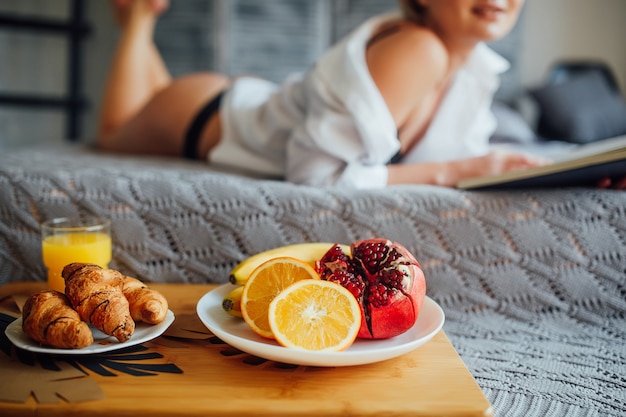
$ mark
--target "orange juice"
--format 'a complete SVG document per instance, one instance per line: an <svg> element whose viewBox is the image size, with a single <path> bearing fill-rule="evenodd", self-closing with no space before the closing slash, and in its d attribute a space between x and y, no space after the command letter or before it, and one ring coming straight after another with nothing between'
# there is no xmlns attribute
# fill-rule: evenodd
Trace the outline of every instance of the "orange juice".
<svg viewBox="0 0 626 417"><path fill-rule="evenodd" d="M49 288L64 292L64 280L61 275L61 271L66 265L74 262L91 263L96 264L102 267L107 267L111 259L112 248L110 236L106 233L102 232L89 233L79 232L71 232L44 237L42 243L43 261L48 270L48 284Z"/></svg>

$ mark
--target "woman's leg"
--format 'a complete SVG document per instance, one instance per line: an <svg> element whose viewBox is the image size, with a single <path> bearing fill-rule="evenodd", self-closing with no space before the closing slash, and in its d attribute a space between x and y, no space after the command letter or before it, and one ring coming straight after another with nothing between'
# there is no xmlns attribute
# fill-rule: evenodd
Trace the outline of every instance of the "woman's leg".
<svg viewBox="0 0 626 417"><path fill-rule="evenodd" d="M101 109L101 125L97 145L104 149L124 152L169 155L181 155L186 131L200 108L228 85L229 80L222 75L209 73L192 75L172 80L153 42L153 32L157 17L163 9L159 5L167 4L166 0L117 0L116 4L123 33L112 66ZM199 149L210 149L219 139L219 127L213 128L217 121L211 120L211 129L204 130Z"/></svg>
<svg viewBox="0 0 626 417"><path fill-rule="evenodd" d="M100 136L106 136L117 129L132 117L161 89L171 82L171 77L153 42L153 33L157 18L168 6L167 0L110 0L118 23L122 32L112 63L108 76L100 111Z"/></svg>

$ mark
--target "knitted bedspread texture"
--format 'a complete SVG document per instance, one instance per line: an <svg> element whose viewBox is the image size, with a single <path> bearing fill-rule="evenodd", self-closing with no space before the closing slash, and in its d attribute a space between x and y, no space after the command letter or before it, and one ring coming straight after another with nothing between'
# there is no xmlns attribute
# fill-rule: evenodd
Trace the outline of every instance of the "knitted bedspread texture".
<svg viewBox="0 0 626 417"><path fill-rule="evenodd" d="M333 187L315 188L212 171L205 164L160 158L132 157L99 153L80 146L4 151L0 157L0 285L10 281L44 280L46 274L41 260L40 223L49 218L95 214L111 219L114 249L111 267L149 282L202 283L225 283L230 270L241 260L260 251L287 244L318 241L347 243L368 237L385 237L404 244L422 264L427 280L427 294L442 307L446 315L444 330L499 416L626 416L626 191L575 188L565 189L474 192L427 186L395 186L377 190L350 190Z"/></svg>

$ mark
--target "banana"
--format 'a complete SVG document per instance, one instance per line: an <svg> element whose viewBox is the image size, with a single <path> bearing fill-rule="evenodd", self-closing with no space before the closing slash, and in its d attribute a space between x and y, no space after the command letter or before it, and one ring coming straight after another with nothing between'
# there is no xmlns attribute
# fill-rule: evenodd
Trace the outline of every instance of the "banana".
<svg viewBox="0 0 626 417"><path fill-rule="evenodd" d="M246 259L233 268L229 275L229 281L233 284L240 285L244 285L250 275L254 269L263 263L273 258L281 256L290 256L306 262L313 266L316 261L320 260L323 256L334 244L326 242L316 242L312 243L303 243L284 246L261 252ZM341 245L342 249L350 256L350 245Z"/></svg>
<svg viewBox="0 0 626 417"><path fill-rule="evenodd" d="M228 293L224 298L222 302L222 307L226 313L230 315L235 317L242 318L241 305L241 301L243 290L243 286L238 286Z"/></svg>

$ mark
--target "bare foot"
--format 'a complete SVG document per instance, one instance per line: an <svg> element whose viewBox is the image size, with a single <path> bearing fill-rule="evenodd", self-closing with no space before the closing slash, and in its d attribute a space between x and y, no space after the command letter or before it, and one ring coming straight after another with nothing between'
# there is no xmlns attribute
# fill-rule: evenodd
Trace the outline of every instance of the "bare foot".
<svg viewBox="0 0 626 417"><path fill-rule="evenodd" d="M169 0L109 0L116 20L120 26L125 27L127 26L133 15L148 15L154 18L158 17L169 8Z"/></svg>
<svg viewBox="0 0 626 417"><path fill-rule="evenodd" d="M169 0L149 0L149 2L153 12L157 15L160 15L164 12L169 8Z"/></svg>

